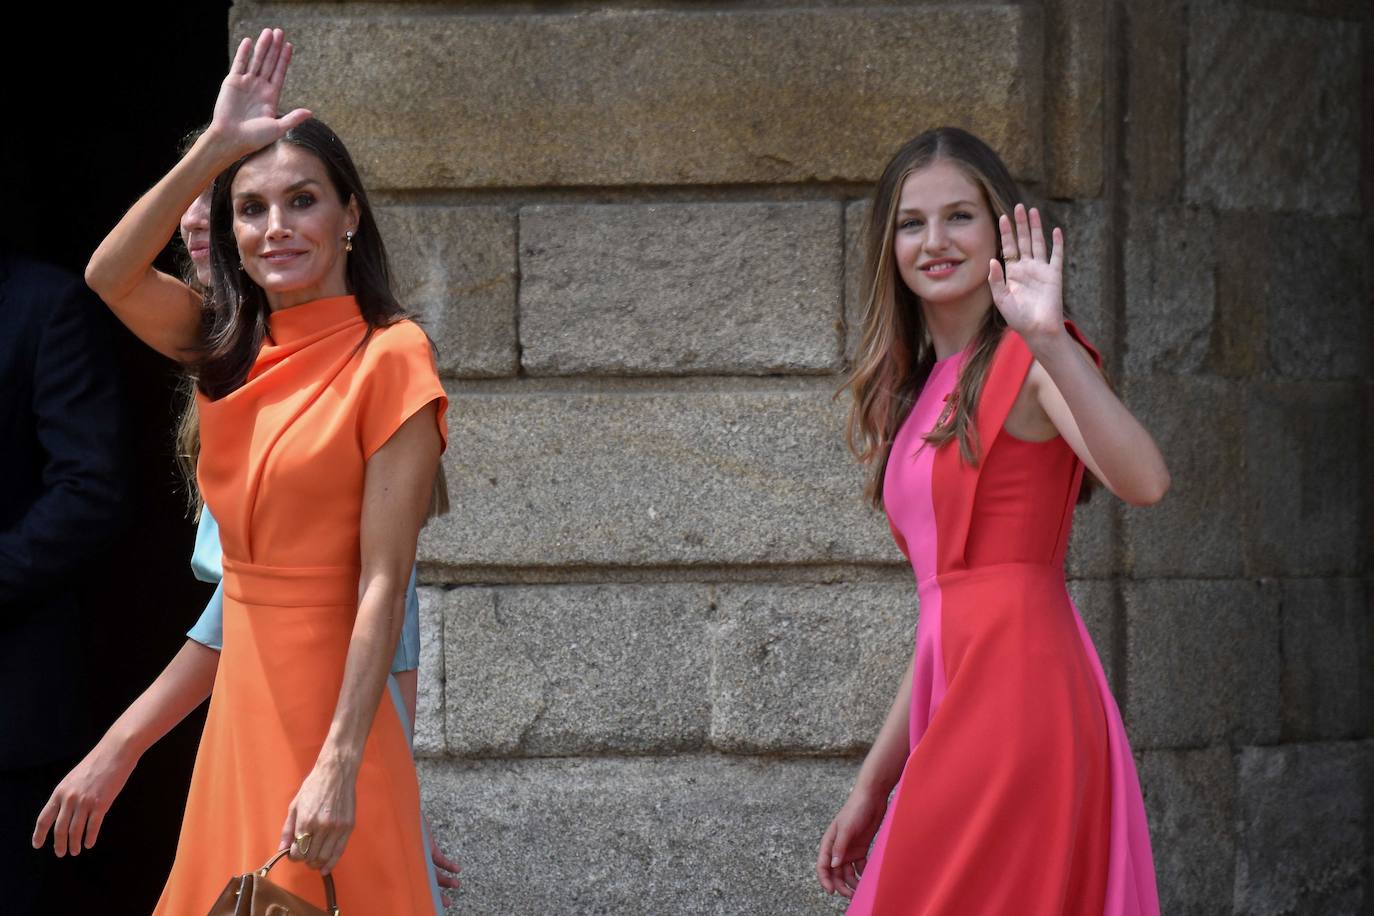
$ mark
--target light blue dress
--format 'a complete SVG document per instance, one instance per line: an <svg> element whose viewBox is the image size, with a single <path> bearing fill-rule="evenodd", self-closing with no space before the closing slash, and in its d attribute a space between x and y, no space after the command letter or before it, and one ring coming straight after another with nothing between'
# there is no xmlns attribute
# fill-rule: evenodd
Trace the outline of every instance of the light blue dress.
<svg viewBox="0 0 1374 916"><path fill-rule="evenodd" d="M190 639L217 651L222 649L222 612L223 592L222 552L218 524L206 506L202 510L191 561L192 570L199 581L216 584L216 588L201 616L187 634ZM391 669L393 674L418 669L420 644L418 621L419 608L416 587L416 572L413 568L407 588L403 627Z"/></svg>

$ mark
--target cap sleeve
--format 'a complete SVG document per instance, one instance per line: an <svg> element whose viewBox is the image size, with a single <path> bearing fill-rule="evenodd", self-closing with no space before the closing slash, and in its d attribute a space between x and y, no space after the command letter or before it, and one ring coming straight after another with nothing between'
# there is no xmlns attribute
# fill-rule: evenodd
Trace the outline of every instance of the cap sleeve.
<svg viewBox="0 0 1374 916"><path fill-rule="evenodd" d="M1100 353L1088 340L1079 328L1070 320L1066 319L1064 323L1067 331L1070 335L1089 355L1097 366L1102 367L1103 361Z"/></svg>
<svg viewBox="0 0 1374 916"><path fill-rule="evenodd" d="M365 458L369 458L388 441L409 418L432 401L439 401L436 418L442 449L447 445L446 411L448 400L437 375L429 339L419 326L408 320L375 331L365 348L363 393L358 416L359 441Z"/></svg>

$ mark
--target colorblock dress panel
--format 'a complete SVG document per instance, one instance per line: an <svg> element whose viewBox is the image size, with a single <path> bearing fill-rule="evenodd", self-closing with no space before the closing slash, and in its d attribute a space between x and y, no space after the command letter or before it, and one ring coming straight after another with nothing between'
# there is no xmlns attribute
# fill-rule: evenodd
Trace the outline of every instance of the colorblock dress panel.
<svg viewBox="0 0 1374 916"><path fill-rule="evenodd" d="M1090 639L1067 593L1062 567L1084 467L1061 437L1033 443L1013 438L1003 427L1034 359L1020 336L1007 330L998 346L974 414L979 461L964 463L956 442L936 448L923 441L954 394L964 354L938 361L894 442L885 477L885 505L894 533L912 561L920 603L912 691L909 755L849 911L852 916L936 916L1001 913L1154 916L1159 910L1143 804L1124 728ZM1097 359L1097 354L1070 323L1069 331Z"/></svg>

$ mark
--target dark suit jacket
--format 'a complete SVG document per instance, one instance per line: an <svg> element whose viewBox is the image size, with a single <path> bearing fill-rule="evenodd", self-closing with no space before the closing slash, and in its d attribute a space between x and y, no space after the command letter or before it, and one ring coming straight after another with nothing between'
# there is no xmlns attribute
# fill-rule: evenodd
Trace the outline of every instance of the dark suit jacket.
<svg viewBox="0 0 1374 916"><path fill-rule="evenodd" d="M18 257L0 249L0 770L31 766L74 754L89 740L82 628L83 615L97 613L74 593L92 557L113 538L124 509L126 483L124 413L111 331L104 306L78 279L54 267Z"/></svg>

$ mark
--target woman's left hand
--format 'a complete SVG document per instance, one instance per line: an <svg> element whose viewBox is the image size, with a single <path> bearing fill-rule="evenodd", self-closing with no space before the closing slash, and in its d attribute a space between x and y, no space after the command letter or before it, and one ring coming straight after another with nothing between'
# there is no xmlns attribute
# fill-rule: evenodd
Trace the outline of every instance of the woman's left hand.
<svg viewBox="0 0 1374 916"><path fill-rule="evenodd" d="M461 869L456 861L449 859L439 846L434 833L429 824L427 816L422 813L426 833L430 839L430 853L437 880L441 888L441 897L446 907L453 904L453 900L448 894L444 893L442 889L456 890L462 885L457 876Z"/></svg>
<svg viewBox="0 0 1374 916"><path fill-rule="evenodd" d="M1053 229L1053 250L1046 245L1040 213L1034 207L1028 212L1022 204L1016 204L1013 223L1005 214L999 218L999 226L1006 269L995 259L990 262L988 280L995 304L1011 329L1028 339L1047 334L1063 333L1062 277L1063 273L1063 236L1058 228Z"/></svg>
<svg viewBox="0 0 1374 916"><path fill-rule="evenodd" d="M328 875L338 862L354 827L356 818L356 773L338 764L317 762L290 804L282 831L279 849L291 848L290 857L320 871L322 875ZM295 840L307 834L309 838L301 849Z"/></svg>

